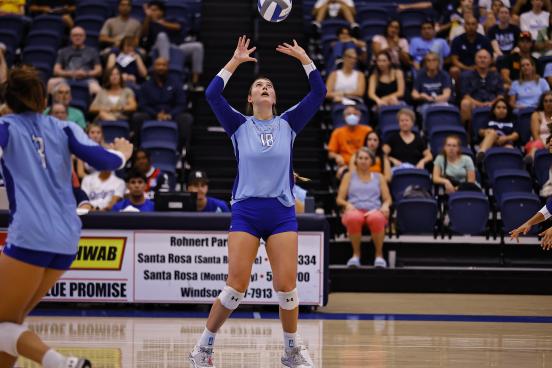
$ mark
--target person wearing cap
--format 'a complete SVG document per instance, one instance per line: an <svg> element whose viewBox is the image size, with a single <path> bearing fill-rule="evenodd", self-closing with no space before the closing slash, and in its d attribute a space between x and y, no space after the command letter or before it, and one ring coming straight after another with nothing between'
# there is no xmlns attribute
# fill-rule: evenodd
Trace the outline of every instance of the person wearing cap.
<svg viewBox="0 0 552 368"><path fill-rule="evenodd" d="M126 178L126 184L128 192L128 196L114 205L111 210L113 212L154 212L154 203L145 197L146 182L146 176L137 171L133 170L129 172Z"/></svg>
<svg viewBox="0 0 552 368"><path fill-rule="evenodd" d="M230 212L228 205L224 201L211 197L207 196L208 190L208 179L207 174L203 171L196 170L191 172L189 176L187 191L197 193L197 212Z"/></svg>
<svg viewBox="0 0 552 368"><path fill-rule="evenodd" d="M519 39L516 49L507 56L501 62L497 63L497 67L500 71L501 76L504 82L504 88L509 89L513 80L519 80L521 68L521 58L531 58L536 65L537 59L532 56L533 46L533 40L529 32L520 32Z"/></svg>

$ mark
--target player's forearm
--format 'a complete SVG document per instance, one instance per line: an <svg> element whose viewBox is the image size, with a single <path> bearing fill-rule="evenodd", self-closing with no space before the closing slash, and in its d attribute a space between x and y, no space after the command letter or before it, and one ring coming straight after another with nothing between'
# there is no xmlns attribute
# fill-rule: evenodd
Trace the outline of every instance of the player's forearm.
<svg viewBox="0 0 552 368"><path fill-rule="evenodd" d="M233 74L236 70L240 64L239 60L238 62L233 56L224 67L225 70Z"/></svg>

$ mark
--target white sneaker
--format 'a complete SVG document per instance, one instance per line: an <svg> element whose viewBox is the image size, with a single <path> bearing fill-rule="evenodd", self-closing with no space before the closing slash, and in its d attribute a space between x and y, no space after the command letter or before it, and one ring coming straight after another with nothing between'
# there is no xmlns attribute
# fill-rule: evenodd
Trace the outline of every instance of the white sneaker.
<svg viewBox="0 0 552 368"><path fill-rule="evenodd" d="M350 268L354 268L359 267L361 266L359 257L353 256L347 262L346 266Z"/></svg>
<svg viewBox="0 0 552 368"><path fill-rule="evenodd" d="M381 257L376 257L374 263L374 267L379 268L387 268L387 263L385 259Z"/></svg>
<svg viewBox="0 0 552 368"><path fill-rule="evenodd" d="M292 368L314 368L314 365L311 359L307 349L303 346L298 346L293 348L286 348L282 357L281 362L284 366Z"/></svg>
<svg viewBox="0 0 552 368"><path fill-rule="evenodd" d="M192 368L215 368L213 361L213 348L209 347L200 346L196 345L191 353L190 352L189 358Z"/></svg>
<svg viewBox="0 0 552 368"><path fill-rule="evenodd" d="M84 358L72 357L68 357L64 366L62 367L67 368L92 368L91 362L88 360Z"/></svg>

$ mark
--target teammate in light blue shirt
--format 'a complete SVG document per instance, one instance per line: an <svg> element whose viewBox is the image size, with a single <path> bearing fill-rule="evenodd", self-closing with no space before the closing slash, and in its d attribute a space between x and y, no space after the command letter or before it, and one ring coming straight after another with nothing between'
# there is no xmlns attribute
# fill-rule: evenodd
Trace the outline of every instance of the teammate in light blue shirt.
<svg viewBox="0 0 552 368"><path fill-rule="evenodd" d="M301 62L308 77L311 90L301 102L280 115L276 115L276 94L273 83L267 78L257 78L250 88L247 99L252 111L251 117L244 115L232 108L222 95L222 91L232 74L242 62L258 61L250 56L255 51L255 47L249 49L249 40L244 36L239 39L237 47L232 58L213 80L206 91L206 97L215 115L231 139L238 164L238 172L232 192L232 217L228 243L229 272L226 286L213 305L204 332L189 356L193 367L213 367L213 349L216 332L245 296L253 263L256 257L261 238L266 239L266 250L271 263L284 333L284 354L280 362L289 367L312 367L312 362L306 349L296 344L296 336L299 298L296 288L298 248L297 227L292 190L294 183L292 164L292 149L295 138L319 109L326 95L326 89L320 74L307 54L294 40L293 45L285 43L277 47L276 51L293 57Z"/></svg>
<svg viewBox="0 0 552 368"><path fill-rule="evenodd" d="M1 167L10 204L10 222L6 244L0 257L0 292L2 299L0 306L0 367L12 367L20 354L17 348L22 348L25 357L35 361L45 368L90 368L90 362L84 358L66 357L45 345L34 332L27 329L23 322L27 315L69 267L76 255L80 235L81 223L76 213L76 205L71 182L71 154L75 155L99 170L114 170L122 167L132 152L132 145L124 139L114 141L114 151L106 150L87 138L82 129L74 123L61 121L41 114L45 107L46 89L35 69L27 66L11 69L5 87L5 99L9 108L15 113L0 118L0 147Z"/></svg>

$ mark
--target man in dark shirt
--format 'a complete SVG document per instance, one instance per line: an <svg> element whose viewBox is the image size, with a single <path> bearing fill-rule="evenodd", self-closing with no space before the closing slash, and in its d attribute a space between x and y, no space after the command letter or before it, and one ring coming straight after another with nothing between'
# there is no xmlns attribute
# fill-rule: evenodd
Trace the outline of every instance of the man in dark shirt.
<svg viewBox="0 0 552 368"><path fill-rule="evenodd" d="M225 201L220 200L212 197L207 197L208 187L208 179L206 173L202 171L194 171L190 173L188 181L188 192L193 192L197 193L197 212L229 212L229 208Z"/></svg>
<svg viewBox="0 0 552 368"><path fill-rule="evenodd" d="M491 106L499 96L503 95L504 91L502 78L497 73L490 70L491 60L491 54L485 49L477 51L475 70L467 72L462 75L461 84L462 99L461 104L461 114L462 120L468 129L473 108Z"/></svg>
<svg viewBox="0 0 552 368"><path fill-rule="evenodd" d="M139 95L139 112L135 113L132 119L132 127L134 134L134 138L139 142L140 131L144 120L174 121L178 124L179 134L179 148L189 148L192 128L192 118L190 114L185 113L186 103L186 95L183 89L183 85L179 79L169 75L168 62L166 59L159 57L154 62L151 78L142 85Z"/></svg>
<svg viewBox="0 0 552 368"><path fill-rule="evenodd" d="M488 36L491 42L494 52L494 58L509 55L518 43L520 29L516 26L510 23L510 10L505 6L501 6L498 15L498 23L489 29Z"/></svg>
<svg viewBox="0 0 552 368"><path fill-rule="evenodd" d="M537 59L532 56L533 46L534 44L530 32L521 32L519 36L518 46L518 50L513 52L497 65L503 80L505 89L509 89L511 85L512 81L518 80L519 78L521 67L521 58L525 57L530 58L534 61L535 65L537 65Z"/></svg>
<svg viewBox="0 0 552 368"><path fill-rule="evenodd" d="M81 27L76 26L72 29L70 34L71 40L71 45L59 50L56 62L54 66L54 77L48 81L48 91L51 92L54 86L65 79L70 79L82 81L88 85L91 94L95 94L99 92L101 88L96 79L101 76L102 70L100 58L98 51L91 47L85 45L86 35L85 30Z"/></svg>
<svg viewBox="0 0 552 368"><path fill-rule="evenodd" d="M478 22L473 16L466 16L465 21L465 32L452 41L451 52L452 66L449 70L450 75L458 82L461 72L474 70L475 56L478 51L485 48L491 55L493 51L491 43L487 37L482 35L477 32Z"/></svg>

